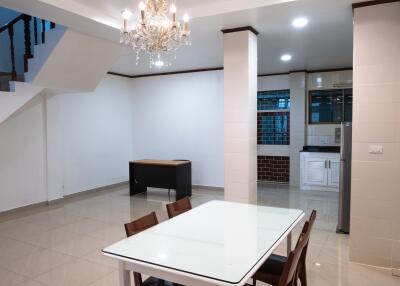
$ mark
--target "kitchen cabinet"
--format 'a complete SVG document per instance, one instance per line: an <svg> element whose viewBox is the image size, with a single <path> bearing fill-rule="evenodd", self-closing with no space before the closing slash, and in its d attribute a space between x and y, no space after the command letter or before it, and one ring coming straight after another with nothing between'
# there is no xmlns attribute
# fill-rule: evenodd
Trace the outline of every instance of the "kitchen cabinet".
<svg viewBox="0 0 400 286"><path fill-rule="evenodd" d="M300 169L301 178L300 179L301 185L301 189L306 190L334 191L338 192L339 188L340 176L340 153L331 153L309 152L301 152Z"/></svg>

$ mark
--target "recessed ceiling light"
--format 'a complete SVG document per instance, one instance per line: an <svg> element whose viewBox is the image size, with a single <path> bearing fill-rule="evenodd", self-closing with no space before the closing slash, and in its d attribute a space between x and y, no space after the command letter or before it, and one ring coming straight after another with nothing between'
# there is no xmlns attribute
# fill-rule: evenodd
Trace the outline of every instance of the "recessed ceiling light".
<svg viewBox="0 0 400 286"><path fill-rule="evenodd" d="M164 62L162 60L159 60L155 61L154 65L159 68L163 67L164 66Z"/></svg>
<svg viewBox="0 0 400 286"><path fill-rule="evenodd" d="M307 18L303 17L297 17L299 18L295 18L292 22L292 25L293 27L298 29L303 28L308 25L309 20Z"/></svg>
<svg viewBox="0 0 400 286"><path fill-rule="evenodd" d="M322 265L318 262L315 262L315 265L319 267L320 266Z"/></svg>
<svg viewBox="0 0 400 286"><path fill-rule="evenodd" d="M291 60L292 58L293 57L289 54L285 54L281 56L281 60L285 62L287 62Z"/></svg>

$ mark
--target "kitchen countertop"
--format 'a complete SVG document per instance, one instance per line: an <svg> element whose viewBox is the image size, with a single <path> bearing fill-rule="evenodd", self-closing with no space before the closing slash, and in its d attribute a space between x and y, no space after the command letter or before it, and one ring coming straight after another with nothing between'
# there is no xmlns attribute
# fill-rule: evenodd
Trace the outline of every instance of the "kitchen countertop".
<svg viewBox="0 0 400 286"><path fill-rule="evenodd" d="M338 146L305 146L304 145L303 150L299 151L302 152L311 152L328 153L340 153L340 147Z"/></svg>

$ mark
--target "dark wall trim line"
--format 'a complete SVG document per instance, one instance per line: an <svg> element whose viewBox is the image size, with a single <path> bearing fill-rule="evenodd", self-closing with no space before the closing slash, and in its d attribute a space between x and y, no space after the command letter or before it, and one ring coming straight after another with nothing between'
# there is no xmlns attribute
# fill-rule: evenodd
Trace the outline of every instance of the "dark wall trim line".
<svg viewBox="0 0 400 286"><path fill-rule="evenodd" d="M262 74L259 74L258 77L275 76L284 75L288 75L292 73L304 72L307 73L316 73L329 72L342 71L353 70L353 68L352 67L349 67L345 68L339 68L329 69L311 70L295 70L287 72L281 73Z"/></svg>
<svg viewBox="0 0 400 286"><path fill-rule="evenodd" d="M159 76L172 75L178 74L195 73L201 72L214 71L223 70L223 67L216 67L214 68L196 69L187 70L171 72L157 73L153 74L135 75L131 76L131 78L138 78L155 76Z"/></svg>
<svg viewBox="0 0 400 286"><path fill-rule="evenodd" d="M352 6L353 10L357 8L359 8L371 6L383 4L396 2L400 2L400 0L374 0L370 1L364 2L353 3Z"/></svg>
<svg viewBox="0 0 400 286"><path fill-rule="evenodd" d="M347 67L345 68L341 68L327 69L311 70L306 70L307 73L316 73L329 72L342 71L353 70L353 68L351 67Z"/></svg>
<svg viewBox="0 0 400 286"><path fill-rule="evenodd" d="M245 31L250 31L254 33L255 35L259 35L259 32L251 26L245 26L243 27L234 28L226 29L222 29L221 32L225 34L227 33L231 33Z"/></svg>
<svg viewBox="0 0 400 286"><path fill-rule="evenodd" d="M263 74L259 74L258 77L274 76L284 75L288 75L291 73L289 72L282 72L284 73L279 73Z"/></svg>
<svg viewBox="0 0 400 286"><path fill-rule="evenodd" d="M122 77L131 78L132 76L125 74L118 73L112 72L108 71L110 72L107 72L107 74L114 75L114 76L118 76Z"/></svg>
<svg viewBox="0 0 400 286"><path fill-rule="evenodd" d="M173 75L177 74L196 73L198 72L217 71L225 69L222 67L214 67L216 68L197 69L178 71L172 72L158 73L150 74L134 75L130 75L119 73L109 71L108 74L132 79L137 78L152 77L156 76ZM309 73L318 73L327 72L342 71L351 70L354 68L350 67L345 68L324 69L316 70L295 70L287 72L279 73L263 74L259 74L258 77L275 76L284 75L288 75L292 73L302 72Z"/></svg>
<svg viewBox="0 0 400 286"><path fill-rule="evenodd" d="M172 75L179 74L194 73L212 71L216 71L223 70L223 67L213 67L215 68L196 69L186 70L170 72L158 73L149 74L135 75L130 75L112 72L108 72L108 74L118 76L134 79L135 78L140 78L158 76Z"/></svg>

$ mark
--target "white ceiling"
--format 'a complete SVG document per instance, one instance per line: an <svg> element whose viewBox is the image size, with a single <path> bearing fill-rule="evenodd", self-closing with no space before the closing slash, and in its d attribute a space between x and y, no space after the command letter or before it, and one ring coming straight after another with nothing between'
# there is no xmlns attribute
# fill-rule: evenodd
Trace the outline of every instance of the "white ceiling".
<svg viewBox="0 0 400 286"><path fill-rule="evenodd" d="M259 31L259 73L278 73L292 70L333 68L348 67L352 65L352 14L351 3L362 1L344 0L173 0L178 8L178 16L188 11L192 19L190 25L192 33L192 46L179 48L176 59L171 67L159 69L150 69L147 61L143 58L138 66L135 65L135 54L127 48L121 57L112 67L111 71L133 75L223 66L223 46L221 29L251 25ZM118 29L121 24L120 11L127 7L134 10L140 0L31 0L0 0L1 5L36 16L40 16L83 32L114 41L118 41ZM291 27L291 21L298 16L304 16L309 18L309 24L304 30L296 30ZM284 53L290 53L293 57L292 61L288 63L280 62L280 56Z"/></svg>
<svg viewBox="0 0 400 286"><path fill-rule="evenodd" d="M143 74L147 73L223 66L223 42L221 29L251 25L260 32L259 39L259 74L287 72L291 70L338 68L352 66L352 15L351 2L344 0L304 0L290 2L277 5L262 7L243 11L239 11L218 15L196 18L191 21L192 39L192 46L182 48L178 51L177 59L172 66L167 68L150 70L146 59L141 60L140 66L136 66L134 54L127 49L118 62L111 69L116 72L131 74ZM304 16L309 18L309 24L304 30L295 30L291 25L291 21L298 16ZM291 62L285 63L280 60L280 56L285 53L290 53L293 57Z"/></svg>

